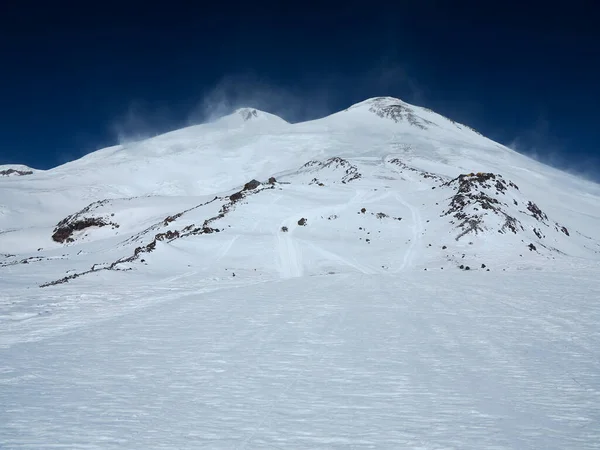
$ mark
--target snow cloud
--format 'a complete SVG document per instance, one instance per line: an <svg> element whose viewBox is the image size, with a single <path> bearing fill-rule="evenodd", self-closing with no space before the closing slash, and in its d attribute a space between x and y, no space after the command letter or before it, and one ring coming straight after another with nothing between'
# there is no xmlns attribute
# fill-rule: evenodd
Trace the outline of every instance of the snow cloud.
<svg viewBox="0 0 600 450"><path fill-rule="evenodd" d="M156 107L147 101L135 101L128 105L127 109L109 124L109 131L115 142L125 144L152 137L165 132L191 125L213 121L242 107L251 107L274 114L292 123L321 118L371 97L382 96L395 96L407 101L422 105L426 90L411 75L405 66L391 62L384 58L362 72L348 73L307 74L302 81L291 85L276 82L252 72L224 75L212 86L206 88L201 98L190 111L179 111L163 106Z"/></svg>
<svg viewBox="0 0 600 450"><path fill-rule="evenodd" d="M405 66L389 62L382 58L378 63L363 71L354 73L333 73L307 74L301 83L290 85L275 83L265 78L252 73L229 75L222 77L213 88L207 89L203 98L189 116L189 124L215 120L242 107L253 107L276 115L290 122L296 122L320 118L371 97L380 96L397 96L409 102L422 103L426 91L409 73Z"/></svg>
<svg viewBox="0 0 600 450"><path fill-rule="evenodd" d="M213 88L207 90L203 98L189 116L189 123L197 123L211 121L230 113L239 108L250 107L274 114L290 122L296 122L324 116L332 112L330 105L330 96L326 88L320 87L303 88L299 87L284 87L252 74L225 75Z"/></svg>
<svg viewBox="0 0 600 450"><path fill-rule="evenodd" d="M406 66L399 64L389 63L383 60L380 64L364 72L357 77L360 84L363 89L368 92L377 90L378 94L368 96L382 95L383 96L396 96L410 103L421 104L425 99L425 88L410 73Z"/></svg>
<svg viewBox="0 0 600 450"><path fill-rule="evenodd" d="M173 114L169 109L163 106L159 107L152 107L148 102L142 101L134 101L128 106L127 110L112 121L109 126L109 131L116 139L119 144L124 144L152 137L178 127L178 125L174 119Z"/></svg>
<svg viewBox="0 0 600 450"><path fill-rule="evenodd" d="M540 115L533 126L514 138L507 146L516 151L540 162L576 176L592 181L600 182L600 178L596 170L600 165L600 160L591 156L576 154L569 150L569 145L553 135L550 122L542 115Z"/></svg>

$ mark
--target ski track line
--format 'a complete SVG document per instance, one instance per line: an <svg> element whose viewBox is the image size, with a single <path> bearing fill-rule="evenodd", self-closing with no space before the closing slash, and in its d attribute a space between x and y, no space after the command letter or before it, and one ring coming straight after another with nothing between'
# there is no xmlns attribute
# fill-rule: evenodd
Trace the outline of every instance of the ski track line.
<svg viewBox="0 0 600 450"><path fill-rule="evenodd" d="M353 196L345 205L318 208L299 213L282 221L279 226L279 229L275 230L277 234L280 264L284 279L300 277L304 275L302 251L297 240L293 237L297 217L317 217L323 214L331 213L338 214L342 211L354 207L360 207L365 204L384 199L391 194L388 192L375 192L365 189L356 189ZM334 260L350 266L363 273L368 274L373 274L378 273L378 271L351 261L345 260L339 256L311 244L316 249L322 252ZM289 232L282 232L280 228L286 226Z"/></svg>
<svg viewBox="0 0 600 450"><path fill-rule="evenodd" d="M414 256L415 245L421 240L421 234L423 230L422 222L419 210L404 200L404 199L399 193L395 193L396 199L404 206L410 210L411 214L412 223L411 227L412 231L412 237L408 248L404 255L403 261L399 268L393 272L397 273L404 270L407 266L411 264Z"/></svg>
<svg viewBox="0 0 600 450"><path fill-rule="evenodd" d="M160 284L165 284L185 278L193 275L197 274L197 271L190 271L184 273L173 276L159 281Z"/></svg>
<svg viewBox="0 0 600 450"><path fill-rule="evenodd" d="M330 260L346 265L353 268L359 272L365 274L376 274L381 272L368 267L354 261L349 260L344 258L339 255L329 251L309 241L302 241L303 243L312 248Z"/></svg>
<svg viewBox="0 0 600 450"><path fill-rule="evenodd" d="M279 229L275 231L277 234L279 255L283 277L286 279L298 277L302 276L303 272L302 267L302 253L292 236L294 228L292 225L293 221L293 218L288 218L281 223ZM285 226L288 228L288 232L282 232L281 228Z"/></svg>
<svg viewBox="0 0 600 450"><path fill-rule="evenodd" d="M228 254L234 244L238 239L241 236L239 235L240 234L236 235L225 244L223 246L220 250L216 257L215 261L219 261L220 260Z"/></svg>
<svg viewBox="0 0 600 450"><path fill-rule="evenodd" d="M332 211L339 212L338 210L343 208L321 208L310 210L307 212L297 214L284 220L280 223L279 228L275 231L277 238L277 242L281 271L284 279L300 277L303 275L303 271L302 252L293 236L295 228L295 222L297 217L318 215L322 211L330 212ZM362 191L356 190L353 197L348 204L353 204L365 194ZM284 226L289 230L286 232L281 231Z"/></svg>
<svg viewBox="0 0 600 450"><path fill-rule="evenodd" d="M223 245L217 254L215 261L219 261L227 255L235 243L241 236L240 234L235 234L228 242ZM270 202L270 205L274 205L276 203L283 197L279 195ZM254 233L258 227L259 223L258 221L255 221L251 230Z"/></svg>

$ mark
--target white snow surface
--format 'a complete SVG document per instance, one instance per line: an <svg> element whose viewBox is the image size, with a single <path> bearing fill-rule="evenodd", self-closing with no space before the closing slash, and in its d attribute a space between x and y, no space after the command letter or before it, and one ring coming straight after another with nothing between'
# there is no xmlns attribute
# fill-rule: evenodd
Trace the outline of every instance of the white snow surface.
<svg viewBox="0 0 600 450"><path fill-rule="evenodd" d="M265 112L246 107L214 122L182 129L140 142L103 149L57 168L28 175L0 177L0 449L303 448L600 449L600 186L540 164L427 109L386 97L371 99L323 119L293 125Z"/></svg>

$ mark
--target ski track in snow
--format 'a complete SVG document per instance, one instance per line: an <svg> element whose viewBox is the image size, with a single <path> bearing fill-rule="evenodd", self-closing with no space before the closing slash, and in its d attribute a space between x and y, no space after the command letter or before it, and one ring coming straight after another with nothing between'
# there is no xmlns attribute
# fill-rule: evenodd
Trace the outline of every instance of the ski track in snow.
<svg viewBox="0 0 600 450"><path fill-rule="evenodd" d="M379 193L375 194L365 189L356 189L352 198L346 204L334 206L322 207L301 212L297 212L292 216L282 221L276 231L279 260L282 276L285 279L301 277L304 273L304 267L302 249L299 241L294 236L295 229L301 225L296 224L301 217L308 218L308 226L311 226L311 218L317 218L324 214L338 214L342 211L352 208L356 208L362 204L370 201L379 200L389 195L389 193ZM334 256L333 259L358 268L359 264L353 264ZM322 249L318 250L323 254L333 255ZM284 226L288 228L287 232L280 231ZM367 269L368 273L373 273L371 270Z"/></svg>
<svg viewBox="0 0 600 450"><path fill-rule="evenodd" d="M296 225L293 217L285 220L281 223L279 228L276 230L278 242L278 250L280 261L280 265L283 278L288 278L301 277L303 274L303 270L302 251L295 239L293 237L294 230ZM288 232L282 232L281 230L284 226L288 228Z"/></svg>
<svg viewBox="0 0 600 450"><path fill-rule="evenodd" d="M215 260L215 261L219 261L225 257L229 252L235 243L240 237L240 235L239 234L234 236L225 243L216 255Z"/></svg>
<svg viewBox="0 0 600 450"><path fill-rule="evenodd" d="M314 249L318 253L326 258L331 261L339 263L343 266L348 266L363 274L372 274L381 273L380 269L379 271L358 262L353 258L345 258L339 255L329 251L320 246L313 243L313 242L301 240L302 244L308 247Z"/></svg>
<svg viewBox="0 0 600 450"><path fill-rule="evenodd" d="M407 249L404 254L403 261L399 268L393 272L399 272L404 270L411 265L414 258L415 247L421 240L421 236L423 232L423 227L420 213L417 208L406 202L400 194L396 192L395 197L398 201L410 211L412 224L411 222L412 237Z"/></svg>
<svg viewBox="0 0 600 450"><path fill-rule="evenodd" d="M177 281L197 274L197 271L189 271L171 277L165 278L159 281L159 283L164 284L169 284L175 281Z"/></svg>

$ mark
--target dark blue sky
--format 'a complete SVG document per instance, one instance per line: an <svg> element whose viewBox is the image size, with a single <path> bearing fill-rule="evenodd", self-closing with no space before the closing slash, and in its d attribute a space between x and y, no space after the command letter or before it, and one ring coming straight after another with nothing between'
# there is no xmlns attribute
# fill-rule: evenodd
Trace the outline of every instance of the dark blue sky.
<svg viewBox="0 0 600 450"><path fill-rule="evenodd" d="M85 8L42 6L17 2L0 8L0 163L23 163L38 168L49 168L121 140L151 135L201 121L219 105L239 106L245 102L295 121L327 115L371 96L390 95L427 107L473 127L488 136L555 165L600 179L600 113L600 32L597 25L599 15L593 3L569 2L559 7L530 2L462 2L425 0L421 2L379 2L305 3L292 9L276 2L227 2L220 6L177 2L113 4L104 2Z"/></svg>

